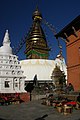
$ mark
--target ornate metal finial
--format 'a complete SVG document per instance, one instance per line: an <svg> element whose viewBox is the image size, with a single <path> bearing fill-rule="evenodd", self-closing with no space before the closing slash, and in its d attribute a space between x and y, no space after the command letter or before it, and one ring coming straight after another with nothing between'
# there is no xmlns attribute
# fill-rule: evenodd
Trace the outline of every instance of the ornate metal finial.
<svg viewBox="0 0 80 120"><path fill-rule="evenodd" d="M33 16L32 15L33 20L41 20L42 18L42 16L40 12L39 11L38 6L36 6L36 10L34 11Z"/></svg>

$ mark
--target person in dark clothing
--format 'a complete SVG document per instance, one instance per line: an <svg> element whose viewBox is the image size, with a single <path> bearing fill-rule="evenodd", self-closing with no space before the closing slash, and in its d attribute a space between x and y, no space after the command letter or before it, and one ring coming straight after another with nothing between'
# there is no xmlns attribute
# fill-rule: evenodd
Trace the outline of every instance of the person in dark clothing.
<svg viewBox="0 0 80 120"><path fill-rule="evenodd" d="M80 92L79 95L77 97L77 102L79 102L80 104Z"/></svg>
<svg viewBox="0 0 80 120"><path fill-rule="evenodd" d="M77 95L77 99L76 102L77 100L76 108L79 109L80 109L80 92L78 96Z"/></svg>
<svg viewBox="0 0 80 120"><path fill-rule="evenodd" d="M72 84L70 82L67 88L67 92L71 92L74 91L74 88Z"/></svg>

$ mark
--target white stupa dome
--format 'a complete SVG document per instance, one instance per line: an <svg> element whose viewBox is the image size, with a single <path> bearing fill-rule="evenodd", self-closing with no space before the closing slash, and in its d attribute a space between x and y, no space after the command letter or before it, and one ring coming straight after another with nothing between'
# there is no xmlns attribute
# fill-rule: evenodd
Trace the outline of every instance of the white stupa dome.
<svg viewBox="0 0 80 120"><path fill-rule="evenodd" d="M24 70L24 75L26 76L26 80L31 81L29 80L33 80L35 75L37 75L38 82L39 81L43 81L41 82L46 81L50 81L51 79L51 77L52 71L55 66L54 60L39 59L29 59L27 60L22 60L20 61L22 70Z"/></svg>
<svg viewBox="0 0 80 120"><path fill-rule="evenodd" d="M29 81L33 80L35 75L37 75L37 80L41 82L48 82L53 80L51 79L52 73L53 69L54 70L56 63L56 61L54 60L38 59L29 59L25 60L22 60L20 61L21 67L24 72L24 74L23 72L24 76L26 76L26 79L24 80ZM63 65L65 69L64 70L65 75L66 73L66 66ZM62 69L62 65L60 64L59 63L60 69Z"/></svg>

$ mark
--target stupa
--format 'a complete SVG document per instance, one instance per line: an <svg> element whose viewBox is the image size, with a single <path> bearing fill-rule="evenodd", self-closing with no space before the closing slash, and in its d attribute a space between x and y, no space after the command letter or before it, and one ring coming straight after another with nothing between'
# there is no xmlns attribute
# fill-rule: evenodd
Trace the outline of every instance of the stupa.
<svg viewBox="0 0 80 120"><path fill-rule="evenodd" d="M53 81L51 77L52 75L52 73L55 67L56 63L59 65L61 70L64 71L65 75L67 75L67 70L65 62L62 62L64 59L65 58L61 59L58 57L54 60L49 60L49 52L50 50L48 45L47 42L44 32L41 26L42 15L41 14L38 9L38 7L33 13L32 17L33 21L32 25L28 34L26 41L26 48L25 52L26 58L27 59L23 60L20 61L21 67L24 72L24 76L26 76L25 81L26 83L30 81L33 81L36 74L38 83L52 83Z"/></svg>
<svg viewBox="0 0 80 120"><path fill-rule="evenodd" d="M23 93L25 92L24 88L25 76L23 74L23 70L21 70L21 66L19 60L18 62L18 58L17 56L12 54L12 48L10 46L10 40L8 31L7 29L3 40L3 44L0 48L0 93L6 93L4 94L8 93L12 94L10 93Z"/></svg>

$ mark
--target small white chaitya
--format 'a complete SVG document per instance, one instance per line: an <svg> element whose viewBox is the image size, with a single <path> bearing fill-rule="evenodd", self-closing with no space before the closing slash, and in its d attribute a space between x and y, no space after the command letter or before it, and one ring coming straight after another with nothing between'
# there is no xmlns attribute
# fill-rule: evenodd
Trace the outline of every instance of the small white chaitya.
<svg viewBox="0 0 80 120"><path fill-rule="evenodd" d="M63 57L61 53L59 54L58 54L55 60L55 64L60 67L60 70L64 72L66 79L67 80L67 68L64 57ZM67 82L68 81L66 81L66 82Z"/></svg>
<svg viewBox="0 0 80 120"><path fill-rule="evenodd" d="M7 29L3 40L3 46L0 47L0 93L20 93L25 92L24 87L25 77L23 75L23 70L21 70L21 66L18 60L18 57L17 56L12 54L12 48L10 46L10 42L8 30Z"/></svg>

